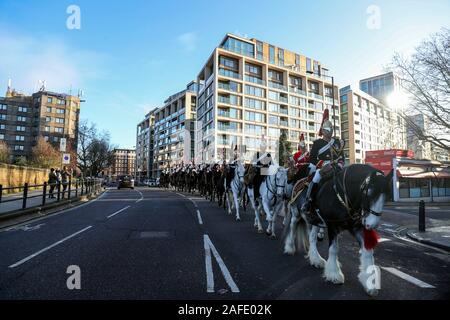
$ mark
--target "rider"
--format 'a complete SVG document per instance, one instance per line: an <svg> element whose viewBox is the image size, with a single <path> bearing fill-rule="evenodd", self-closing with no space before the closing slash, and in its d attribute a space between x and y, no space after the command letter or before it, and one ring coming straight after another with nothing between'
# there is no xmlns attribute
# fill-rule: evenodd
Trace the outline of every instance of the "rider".
<svg viewBox="0 0 450 320"><path fill-rule="evenodd" d="M310 154L307 150L304 135L302 132L300 139L300 141L298 147L298 151L294 154L293 158L295 163L295 166L298 167L302 165L310 162Z"/></svg>
<svg viewBox="0 0 450 320"><path fill-rule="evenodd" d="M263 136L261 142L260 148L261 152L258 152L257 155L256 163L253 164L257 167L261 169L260 172L261 175L268 175L268 169L274 162L271 155L267 150L267 143L265 137L266 136Z"/></svg>
<svg viewBox="0 0 450 320"><path fill-rule="evenodd" d="M314 173L314 177L308 188L306 199L308 199L305 204L304 210L307 212L311 210L318 187L324 173L328 173L333 169L332 165L336 165L340 168L343 168L345 161L343 150L343 143L338 139L333 137L333 125L329 119L329 111L327 108L324 112L322 125L318 135L323 137L318 139L313 143L310 155L310 160L311 166L310 174Z"/></svg>

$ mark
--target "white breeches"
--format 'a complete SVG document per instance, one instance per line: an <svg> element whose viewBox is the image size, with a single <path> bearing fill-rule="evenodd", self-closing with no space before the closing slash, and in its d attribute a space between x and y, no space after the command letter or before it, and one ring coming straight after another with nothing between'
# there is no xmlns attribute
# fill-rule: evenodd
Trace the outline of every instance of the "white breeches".
<svg viewBox="0 0 450 320"><path fill-rule="evenodd" d="M312 181L314 182L312 183L318 184L321 180L320 169L317 169L315 173Z"/></svg>

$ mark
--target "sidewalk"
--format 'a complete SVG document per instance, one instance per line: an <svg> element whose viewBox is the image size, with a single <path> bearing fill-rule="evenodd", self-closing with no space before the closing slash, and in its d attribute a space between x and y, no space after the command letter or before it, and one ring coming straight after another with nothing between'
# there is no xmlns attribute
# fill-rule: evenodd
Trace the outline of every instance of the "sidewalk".
<svg viewBox="0 0 450 320"><path fill-rule="evenodd" d="M425 232L419 232L417 228L412 228L408 229L406 233L408 237L416 241L429 245L434 246L439 248L450 252L450 226L446 225L434 227L427 228Z"/></svg>

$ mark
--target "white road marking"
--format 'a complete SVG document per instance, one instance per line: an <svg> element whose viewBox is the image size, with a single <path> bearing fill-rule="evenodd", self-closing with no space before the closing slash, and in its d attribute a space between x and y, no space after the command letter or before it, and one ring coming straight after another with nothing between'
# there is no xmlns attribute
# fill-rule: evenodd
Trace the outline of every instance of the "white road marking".
<svg viewBox="0 0 450 320"><path fill-rule="evenodd" d="M186 198L186 196L180 193L176 193L176 194L185 198Z"/></svg>
<svg viewBox="0 0 450 320"><path fill-rule="evenodd" d="M109 219L126 210L132 206L128 206L124 208L123 208L120 210L112 214L107 217Z"/></svg>
<svg viewBox="0 0 450 320"><path fill-rule="evenodd" d="M200 225L203 225L203 223L200 211L198 209L197 211L197 215L199 222Z"/></svg>
<svg viewBox="0 0 450 320"><path fill-rule="evenodd" d="M397 276L421 288L435 288L435 287L418 279L407 274L397 269L389 267L381 267L382 269L387 271L392 274Z"/></svg>
<svg viewBox="0 0 450 320"><path fill-rule="evenodd" d="M206 239L206 234L204 237L205 263L207 281L207 293L214 293L214 280L212 267L211 250L209 245Z"/></svg>
<svg viewBox="0 0 450 320"><path fill-rule="evenodd" d="M380 238L379 241L379 243L388 242L389 241L393 241L391 239L385 238Z"/></svg>
<svg viewBox="0 0 450 320"><path fill-rule="evenodd" d="M27 257L21 260L10 266L8 267L11 268L15 268L20 265L43 253L74 237L86 231L91 228L93 226L89 226L85 228L61 240Z"/></svg>
<svg viewBox="0 0 450 320"><path fill-rule="evenodd" d="M213 254L217 262L226 281L232 292L237 293L241 292L240 291L233 279L230 273L223 260L214 246L208 235L204 235L205 258L207 260L207 253L206 253L209 249ZM208 278L208 260L207 262L206 260L207 270L207 280ZM212 282L209 282L208 287L211 283ZM212 267L211 269L211 275L212 273ZM210 292L215 292L213 291L207 291ZM213 281L212 285L214 285Z"/></svg>
<svg viewBox="0 0 450 320"><path fill-rule="evenodd" d="M144 198L142 192L141 192L138 190L136 190L140 195L142 197L135 202L137 203L141 202Z"/></svg>

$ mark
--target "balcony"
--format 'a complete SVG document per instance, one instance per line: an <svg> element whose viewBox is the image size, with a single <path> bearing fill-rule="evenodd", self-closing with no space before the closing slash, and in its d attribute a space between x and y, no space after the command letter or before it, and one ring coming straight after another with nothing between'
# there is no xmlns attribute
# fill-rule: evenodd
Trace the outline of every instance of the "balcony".
<svg viewBox="0 0 450 320"><path fill-rule="evenodd" d="M326 103L333 104L333 103L335 104L339 104L338 100L337 99L333 101L333 98L331 97L325 96L324 100Z"/></svg>
<svg viewBox="0 0 450 320"><path fill-rule="evenodd" d="M288 122L289 121L281 120L280 122L280 126L289 127Z"/></svg>
<svg viewBox="0 0 450 320"><path fill-rule="evenodd" d="M310 97L323 101L323 97L320 95L314 92L308 92L308 97Z"/></svg>
<svg viewBox="0 0 450 320"><path fill-rule="evenodd" d="M246 74L245 79L248 83L249 82L265 86L266 84L267 83L263 80L256 77L251 76L247 75Z"/></svg>
<svg viewBox="0 0 450 320"><path fill-rule="evenodd" d="M278 83L268 80L270 81L268 81L269 87L285 91L288 91L287 87Z"/></svg>
<svg viewBox="0 0 450 320"><path fill-rule="evenodd" d="M290 90L289 91L300 95L307 96L306 91L304 90L302 90L297 87L290 87Z"/></svg>
<svg viewBox="0 0 450 320"><path fill-rule="evenodd" d="M221 68L219 70L219 75L220 75L231 78L237 79L241 79L241 77L238 72L233 71Z"/></svg>
<svg viewBox="0 0 450 320"><path fill-rule="evenodd" d="M238 98L237 97L232 99L230 97L226 97L218 95L218 102L221 103L237 106L240 106L240 102ZM234 95L233 97L235 97Z"/></svg>
<svg viewBox="0 0 450 320"><path fill-rule="evenodd" d="M247 50L246 50L242 48L230 46L221 46L219 47L225 50L233 52L250 57L254 58L254 52Z"/></svg>

